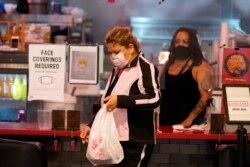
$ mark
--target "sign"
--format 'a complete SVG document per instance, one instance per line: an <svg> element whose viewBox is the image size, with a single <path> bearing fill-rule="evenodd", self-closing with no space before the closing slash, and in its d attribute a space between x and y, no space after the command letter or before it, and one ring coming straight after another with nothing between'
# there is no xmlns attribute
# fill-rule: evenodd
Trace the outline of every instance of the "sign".
<svg viewBox="0 0 250 167"><path fill-rule="evenodd" d="M65 75L66 53L66 45L58 44L57 45L53 44L30 44L29 47L29 91L28 100L44 100L62 102L64 101L64 93Z"/></svg>
<svg viewBox="0 0 250 167"><path fill-rule="evenodd" d="M70 45L69 48L69 83L86 84L97 84L98 82L98 78L99 74L98 69L98 46L87 46L81 45L83 46L74 45Z"/></svg>
<svg viewBox="0 0 250 167"><path fill-rule="evenodd" d="M250 85L244 85L228 84L224 84L223 87L223 92L225 108L227 121L229 123L250 123Z"/></svg>
<svg viewBox="0 0 250 167"><path fill-rule="evenodd" d="M223 54L222 74L222 84L250 84L250 72L249 68L250 53L250 49L244 48L232 49L234 48L225 48Z"/></svg>

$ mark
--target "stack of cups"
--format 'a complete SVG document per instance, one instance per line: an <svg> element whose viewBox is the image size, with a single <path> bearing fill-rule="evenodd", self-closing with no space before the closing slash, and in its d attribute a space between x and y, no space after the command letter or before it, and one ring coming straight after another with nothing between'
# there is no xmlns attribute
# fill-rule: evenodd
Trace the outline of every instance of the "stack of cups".
<svg viewBox="0 0 250 167"><path fill-rule="evenodd" d="M41 109L36 110L38 111L38 128L44 130L48 130L52 129L52 124L51 111L49 110Z"/></svg>

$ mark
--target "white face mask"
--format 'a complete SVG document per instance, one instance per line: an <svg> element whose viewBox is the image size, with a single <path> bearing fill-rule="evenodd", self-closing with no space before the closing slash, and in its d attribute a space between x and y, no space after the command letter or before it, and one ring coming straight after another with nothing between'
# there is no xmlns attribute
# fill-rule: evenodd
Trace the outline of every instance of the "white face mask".
<svg viewBox="0 0 250 167"><path fill-rule="evenodd" d="M120 68L118 69L122 69L128 64L128 60L126 60L123 53L121 52L119 52L119 53L115 55L111 55L110 58L111 61L114 66Z"/></svg>

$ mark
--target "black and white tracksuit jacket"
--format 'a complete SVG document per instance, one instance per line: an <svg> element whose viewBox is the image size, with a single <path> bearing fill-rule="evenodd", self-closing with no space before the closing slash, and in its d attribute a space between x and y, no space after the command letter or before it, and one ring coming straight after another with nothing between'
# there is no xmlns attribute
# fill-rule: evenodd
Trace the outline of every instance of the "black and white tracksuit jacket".
<svg viewBox="0 0 250 167"><path fill-rule="evenodd" d="M158 69L151 63L140 54L125 68L119 77L115 85L111 91L111 95L117 95L117 108L113 111L117 129L118 131L120 141L133 141L138 143L151 144L155 143L154 111L155 108L159 106L160 102L160 95L158 77ZM107 82L106 88L102 98L102 103L103 105L103 100L106 96L107 91L115 79L118 68L115 68Z"/></svg>

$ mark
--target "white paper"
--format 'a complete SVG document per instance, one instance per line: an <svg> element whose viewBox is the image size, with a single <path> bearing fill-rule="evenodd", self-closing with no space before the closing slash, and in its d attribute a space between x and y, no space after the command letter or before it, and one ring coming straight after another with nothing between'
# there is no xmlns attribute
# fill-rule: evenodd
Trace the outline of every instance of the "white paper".
<svg viewBox="0 0 250 167"><path fill-rule="evenodd" d="M66 55L66 45L58 44L30 44L29 47L29 92L28 99L29 101L36 100L47 100L51 101L64 102L64 90Z"/></svg>
<svg viewBox="0 0 250 167"><path fill-rule="evenodd" d="M227 91L227 98L229 118L232 121L249 121L250 119L250 97L249 88L247 87L233 87L229 88L228 86Z"/></svg>
<svg viewBox="0 0 250 167"><path fill-rule="evenodd" d="M192 126L188 128L184 128L183 125L179 124L175 124L177 125L172 125L173 129L176 130L196 130L203 131L204 129L204 125L203 124L199 125L192 125Z"/></svg>

